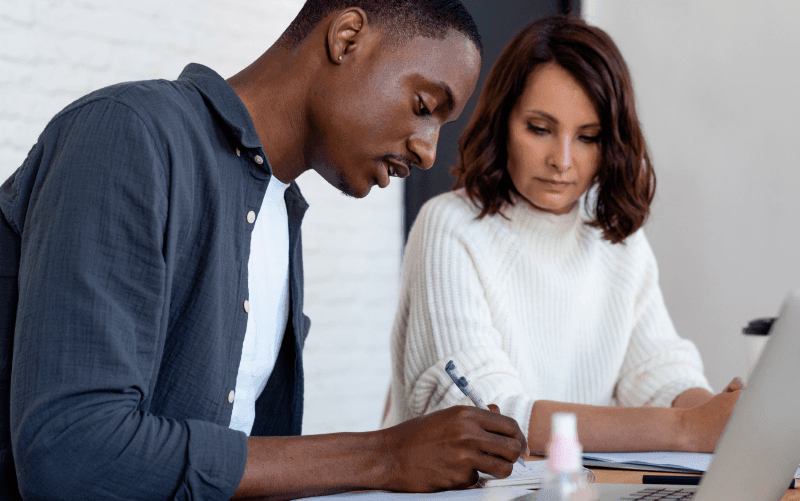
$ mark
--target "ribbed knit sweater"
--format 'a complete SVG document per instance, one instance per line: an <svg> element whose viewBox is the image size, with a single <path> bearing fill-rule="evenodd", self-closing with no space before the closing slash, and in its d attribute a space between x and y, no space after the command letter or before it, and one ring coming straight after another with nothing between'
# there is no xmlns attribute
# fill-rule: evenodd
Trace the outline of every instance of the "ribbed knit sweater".
<svg viewBox="0 0 800 501"><path fill-rule="evenodd" d="M658 283L657 261L641 229L617 245L602 239L602 231L584 224L591 218L581 202L569 214L555 215L531 208L524 200L503 209L503 214L477 219L478 210L461 190L440 195L424 205L411 231L405 252L400 303L391 336L392 376L390 407L384 426L390 426L417 416L454 405L472 405L447 376L444 367L451 358L487 404L498 404L502 413L516 419L523 432L527 434L533 404L537 399L595 405L670 406L675 397L687 389L698 387L712 391L703 373L701 358L693 343L678 336L667 312Z"/></svg>

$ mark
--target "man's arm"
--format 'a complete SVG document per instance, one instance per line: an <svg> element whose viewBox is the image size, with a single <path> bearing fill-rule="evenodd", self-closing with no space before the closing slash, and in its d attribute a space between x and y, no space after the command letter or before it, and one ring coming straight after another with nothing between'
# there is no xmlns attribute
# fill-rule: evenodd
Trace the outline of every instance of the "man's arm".
<svg viewBox="0 0 800 501"><path fill-rule="evenodd" d="M140 406L148 397L161 362L159 355L167 323L164 235L168 211L168 174L156 143L141 118L128 107L109 98L84 104L54 119L18 175L15 189L22 194L16 224L22 228L18 315L15 331L11 394L11 438L20 490L25 499L226 499L233 494L244 470L247 444L245 434L202 420L180 421L148 413Z"/></svg>
<svg viewBox="0 0 800 501"><path fill-rule="evenodd" d="M493 412L458 406L407 421L391 428L374 432L294 437L252 437L248 439L248 453L246 471L233 499L261 498L286 499L356 490L386 490L412 492L428 492L467 487L477 482L477 470L502 478L510 475L515 459L527 455L527 444L515 420Z"/></svg>

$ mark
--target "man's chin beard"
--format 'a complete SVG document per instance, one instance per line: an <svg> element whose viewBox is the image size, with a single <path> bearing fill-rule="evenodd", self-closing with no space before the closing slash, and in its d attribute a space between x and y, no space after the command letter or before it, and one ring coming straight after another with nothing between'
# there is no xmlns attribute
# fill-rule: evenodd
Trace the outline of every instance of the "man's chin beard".
<svg viewBox="0 0 800 501"><path fill-rule="evenodd" d="M357 198L355 194L355 190L353 188L348 182L344 176L341 172L336 172L336 178L337 182L336 186L340 191L342 195L348 197L353 198Z"/></svg>
<svg viewBox="0 0 800 501"><path fill-rule="evenodd" d="M342 171L336 169L323 163L322 166L314 168L321 177L334 187L339 190L343 196L354 198L359 198L356 194L355 190L345 177Z"/></svg>

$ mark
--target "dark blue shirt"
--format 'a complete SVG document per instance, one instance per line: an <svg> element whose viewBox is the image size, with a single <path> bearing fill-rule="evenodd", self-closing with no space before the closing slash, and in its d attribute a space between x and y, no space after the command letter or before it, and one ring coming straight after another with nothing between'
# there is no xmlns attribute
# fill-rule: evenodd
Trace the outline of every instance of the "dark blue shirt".
<svg viewBox="0 0 800 501"><path fill-rule="evenodd" d="M245 471L247 444L245 433L228 429L247 319L242 303L248 298L248 261L252 227L246 214L259 211L272 172L249 114L232 88L212 70L192 63L175 82L161 80L118 84L85 96L54 116L23 164L0 188L0 430L0 499L20 497L13 487L14 471L23 497L34 499L145 499L229 499ZM310 322L302 313L303 291L300 224L307 205L294 182L285 192L289 223L290 253L290 316L276 368L257 403L253 435L300 434L303 383L301 352Z"/></svg>

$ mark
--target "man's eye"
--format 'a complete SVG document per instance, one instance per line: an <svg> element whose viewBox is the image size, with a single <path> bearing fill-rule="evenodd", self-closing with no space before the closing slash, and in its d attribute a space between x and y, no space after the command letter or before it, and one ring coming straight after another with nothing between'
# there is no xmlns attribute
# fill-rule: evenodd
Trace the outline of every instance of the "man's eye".
<svg viewBox="0 0 800 501"><path fill-rule="evenodd" d="M426 116L431 115L431 111L429 109L424 103L421 97L417 97L419 109L419 114L422 116Z"/></svg>

